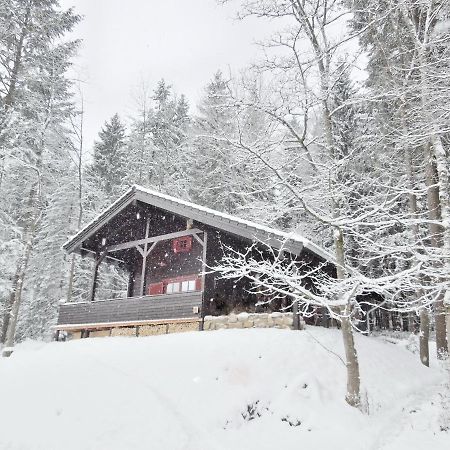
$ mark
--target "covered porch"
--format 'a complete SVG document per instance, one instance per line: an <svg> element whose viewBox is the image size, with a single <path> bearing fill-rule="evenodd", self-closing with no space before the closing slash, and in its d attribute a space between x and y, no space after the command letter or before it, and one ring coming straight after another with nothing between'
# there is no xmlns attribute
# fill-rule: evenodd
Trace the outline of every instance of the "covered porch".
<svg viewBox="0 0 450 450"><path fill-rule="evenodd" d="M93 257L93 270L90 286L84 301L61 303L55 329L57 333L64 331L71 333L81 332L81 337L86 337L91 332L116 328L163 324L174 323L194 323L197 329L202 327L203 310L202 306L204 297L207 241L207 232L195 227L192 220L162 211L153 206L134 201L101 227L80 240L80 245L72 250L80 254ZM121 298L99 299L97 295L99 286L99 269L106 264L118 265L128 276L128 286Z"/></svg>

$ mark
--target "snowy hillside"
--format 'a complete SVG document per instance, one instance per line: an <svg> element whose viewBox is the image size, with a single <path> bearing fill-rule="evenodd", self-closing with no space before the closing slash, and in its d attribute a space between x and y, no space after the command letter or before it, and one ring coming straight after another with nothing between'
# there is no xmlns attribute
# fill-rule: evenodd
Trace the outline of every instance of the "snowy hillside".
<svg viewBox="0 0 450 450"><path fill-rule="evenodd" d="M428 370L402 345L389 343L379 339L357 336L363 384L368 398L370 414L364 415L346 405L344 400L345 384L345 369L340 359L329 351L342 353L339 331L309 327L307 331L265 330L233 330L202 333L197 332L144 338L101 338L49 344L30 342L21 345L10 359L0 359L0 450L98 450L167 449L206 450L323 449L328 448L352 450L377 449L390 450L431 448L437 450L450 448L450 431L444 431L450 417L445 415L445 372L435 366Z"/></svg>

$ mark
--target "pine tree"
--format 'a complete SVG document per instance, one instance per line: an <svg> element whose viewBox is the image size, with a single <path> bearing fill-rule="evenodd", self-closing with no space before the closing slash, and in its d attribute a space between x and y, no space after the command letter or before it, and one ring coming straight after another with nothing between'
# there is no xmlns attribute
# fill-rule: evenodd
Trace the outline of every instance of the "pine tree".
<svg viewBox="0 0 450 450"><path fill-rule="evenodd" d="M236 178L239 169L233 157L234 153L232 147L226 140L236 137L235 131L234 116L235 112L231 106L233 102L227 83L219 70L206 87L204 97L198 107L200 114L195 123L194 137L191 143L191 154L187 161L197 161L187 168L188 177L197 181L188 187L189 196L193 201L213 208L235 214L242 202L238 197L239 191L233 182Z"/></svg>
<svg viewBox="0 0 450 450"><path fill-rule="evenodd" d="M125 137L125 127L121 122L118 114L115 114L104 126L99 133L99 139L94 146L93 164L87 168L87 176L91 185L91 196L100 203L96 205L95 209L108 204L123 192L127 171L127 151Z"/></svg>
<svg viewBox="0 0 450 450"><path fill-rule="evenodd" d="M130 168L127 179L132 183L137 183L147 187L154 188L162 192L169 192L183 197L185 178L183 170L184 152L184 147L190 125L189 106L185 97L182 94L178 100L172 92L172 88L164 80L160 80L150 99L145 89L141 94L138 100L139 104L138 116L133 122L129 140L129 154Z"/></svg>
<svg viewBox="0 0 450 450"><path fill-rule="evenodd" d="M20 35L2 35L2 44L8 49L15 48L15 57L2 100L3 111L8 113L14 110L13 120L2 124L9 129L9 139L3 141L4 149L8 150L3 161L8 169L2 176L2 199L1 210L7 212L10 222L9 230L4 230L3 238L16 235L15 260L9 262L15 269L9 281L8 296L3 302L4 306L1 341L7 348L3 353L7 357L11 352L8 348L13 346L23 298L27 295L27 285L31 280L27 277L30 265L36 255L34 251L48 206L47 188L53 176L52 165L48 164L50 156L59 160L64 158L64 148L60 143L66 132L63 124L72 113L70 86L66 73L78 43L61 39L80 19L70 10L61 12L56 1L37 1L13 2L18 9L11 26L19 25Z"/></svg>

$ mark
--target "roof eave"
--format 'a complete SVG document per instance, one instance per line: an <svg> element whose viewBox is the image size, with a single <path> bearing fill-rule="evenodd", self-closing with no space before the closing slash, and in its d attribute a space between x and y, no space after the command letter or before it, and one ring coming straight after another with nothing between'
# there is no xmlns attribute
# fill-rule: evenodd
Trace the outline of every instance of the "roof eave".
<svg viewBox="0 0 450 450"><path fill-rule="evenodd" d="M95 218L72 237L68 241L64 243L62 247L68 254L74 253L81 253L82 249L81 247L84 240L97 231L111 218L126 207L135 199L136 193L136 186L133 186L127 191L112 204L99 215Z"/></svg>

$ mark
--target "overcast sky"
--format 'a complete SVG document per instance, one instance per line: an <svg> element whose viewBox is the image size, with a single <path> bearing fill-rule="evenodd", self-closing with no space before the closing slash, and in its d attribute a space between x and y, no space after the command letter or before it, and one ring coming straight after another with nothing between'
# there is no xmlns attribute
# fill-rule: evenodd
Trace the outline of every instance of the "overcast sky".
<svg viewBox="0 0 450 450"><path fill-rule="evenodd" d="M60 0L64 8L74 6L77 12L85 17L77 27L73 36L84 40L74 67L82 80L82 88L85 101L85 128L86 144L89 149L103 123L117 111L125 120L134 112L133 92L142 81L147 81L152 88L160 78L164 78L172 85L178 94L185 93L193 107L202 95L202 90L217 69L236 73L257 57L258 50L253 42L268 34L264 22L256 20L240 22L234 19L236 5L224 7L217 4L215 0Z"/></svg>

